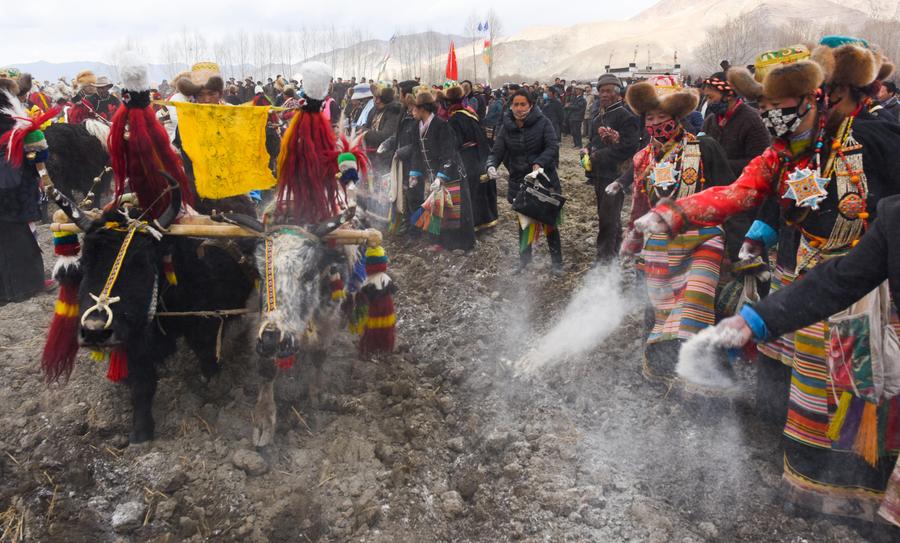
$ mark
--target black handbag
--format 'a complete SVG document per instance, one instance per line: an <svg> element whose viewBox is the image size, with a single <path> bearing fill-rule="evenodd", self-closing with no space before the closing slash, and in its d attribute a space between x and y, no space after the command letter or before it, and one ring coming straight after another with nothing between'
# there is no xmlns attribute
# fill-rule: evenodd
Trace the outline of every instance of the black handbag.
<svg viewBox="0 0 900 543"><path fill-rule="evenodd" d="M556 226L566 198L548 188L539 180L526 178L523 183L512 204L513 210L539 222L552 226Z"/></svg>

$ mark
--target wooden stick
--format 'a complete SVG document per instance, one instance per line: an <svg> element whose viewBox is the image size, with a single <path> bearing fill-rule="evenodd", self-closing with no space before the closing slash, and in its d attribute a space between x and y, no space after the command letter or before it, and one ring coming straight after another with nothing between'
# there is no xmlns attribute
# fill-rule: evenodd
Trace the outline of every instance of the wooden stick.
<svg viewBox="0 0 900 543"><path fill-rule="evenodd" d="M170 226L165 235L218 238L233 237L262 237L259 233L245 229L236 225L216 223L212 224L175 224ZM375 229L356 230L352 229L339 229L325 236L324 239L342 245L351 245L366 243L371 246L381 245L383 238L381 232ZM76 224L67 222L53 222L50 226L52 232L65 232L80 233L81 231Z"/></svg>

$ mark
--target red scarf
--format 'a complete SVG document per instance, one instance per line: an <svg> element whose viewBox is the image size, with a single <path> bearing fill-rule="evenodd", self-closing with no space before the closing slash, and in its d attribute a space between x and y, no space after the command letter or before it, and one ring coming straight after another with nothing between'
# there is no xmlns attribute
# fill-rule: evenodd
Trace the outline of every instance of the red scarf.
<svg viewBox="0 0 900 543"><path fill-rule="evenodd" d="M724 116L720 115L718 117L718 123L720 128L724 128L729 121L730 121L738 107L743 104L743 100L739 98L736 101L734 105L727 110Z"/></svg>

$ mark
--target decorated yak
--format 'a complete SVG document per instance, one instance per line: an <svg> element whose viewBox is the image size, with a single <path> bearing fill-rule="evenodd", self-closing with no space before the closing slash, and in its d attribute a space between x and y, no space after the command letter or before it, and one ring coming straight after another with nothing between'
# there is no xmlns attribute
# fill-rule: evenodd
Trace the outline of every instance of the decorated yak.
<svg viewBox="0 0 900 543"><path fill-rule="evenodd" d="M260 359L260 374L263 379L255 411L254 445L261 446L270 443L274 435L276 416L274 385L277 367L290 367L298 353L313 366L313 378L308 382L310 401L315 404L319 394L322 365L336 333L346 324L349 312L364 316L359 322L366 331L360 342L362 352L391 351L394 343L394 313L390 280L385 273L386 259L380 246L372 248L373 259L382 259L380 271L373 271L366 288L352 280L354 276L361 280L365 266L359 255L358 241L339 247L334 236L354 232L340 228L353 219L356 209L355 184L368 165L363 149L344 139L338 143L329 121L322 113L331 75L330 67L318 62L310 62L301 66L302 74L294 77L303 81L304 104L291 120L283 137L277 163L278 181L275 200L265 215L264 224L242 219L243 225L263 235L257 254L262 312L257 348ZM346 303L348 291L360 292ZM362 291L371 295L364 301ZM349 311L357 301L357 311Z"/></svg>
<svg viewBox="0 0 900 543"><path fill-rule="evenodd" d="M154 439L152 404L157 385L157 366L175 352L177 340L182 337L198 358L203 378L208 379L219 370L222 327L233 315L243 313L254 282L253 270L234 258L234 251L190 237L161 235L174 221L181 205L180 190L173 178L169 206L157 220L150 219L138 208L126 205L110 209L94 220L56 189L50 189L51 197L84 233L80 258L76 258L78 239L76 233L56 232L55 243L60 259L55 271L61 286L59 299L43 357L43 370L48 381L66 380L71 372L79 345L109 358L108 378L114 382L124 381L131 387L133 418L130 442L139 443ZM241 241L246 263L252 263L252 239Z"/></svg>
<svg viewBox="0 0 900 543"><path fill-rule="evenodd" d="M74 201L82 197L85 206L98 205L109 200L108 196L112 179L107 141L110 128L97 120L89 120L81 124L56 123L48 126L44 131L48 145L53 151L48 158L46 167L57 189Z"/></svg>

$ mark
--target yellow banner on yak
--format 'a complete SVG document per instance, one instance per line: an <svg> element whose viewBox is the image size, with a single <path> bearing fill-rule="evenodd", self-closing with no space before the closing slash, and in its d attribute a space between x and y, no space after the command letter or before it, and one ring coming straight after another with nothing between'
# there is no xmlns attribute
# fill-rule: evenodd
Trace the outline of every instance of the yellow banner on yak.
<svg viewBox="0 0 900 543"><path fill-rule="evenodd" d="M174 102L178 115L178 126L184 150L192 161L197 192L203 198L218 199L247 193L253 190L264 190L274 186L276 181L268 167L269 159L265 144L268 107L215 105Z"/></svg>

